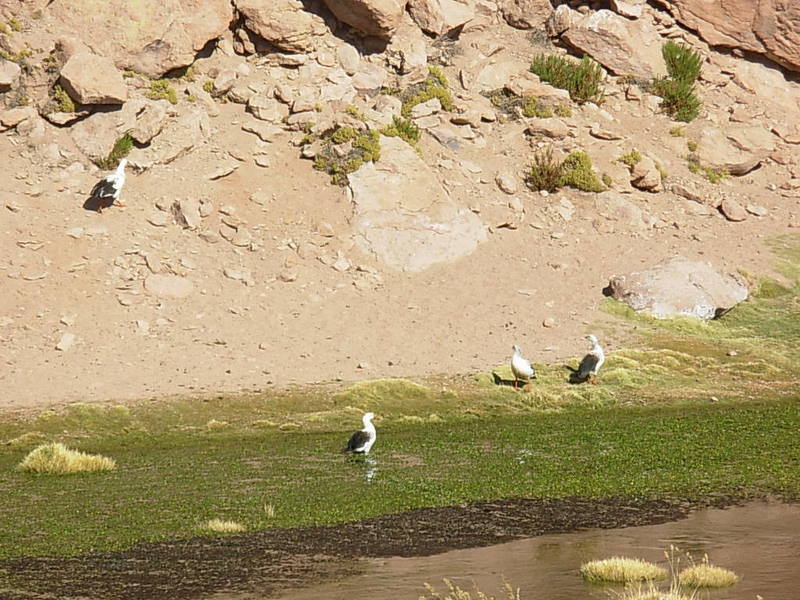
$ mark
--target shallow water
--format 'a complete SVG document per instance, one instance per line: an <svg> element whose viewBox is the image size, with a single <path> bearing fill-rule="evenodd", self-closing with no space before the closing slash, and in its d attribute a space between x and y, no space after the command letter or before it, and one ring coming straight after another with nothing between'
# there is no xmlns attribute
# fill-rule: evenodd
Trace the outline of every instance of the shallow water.
<svg viewBox="0 0 800 600"><path fill-rule="evenodd" d="M327 598L333 600L367 597L371 600L416 600L424 591L424 583L429 582L442 591L442 578L447 577L466 589L472 589L473 582L486 593L499 594L502 577L514 586L521 588L521 598L528 600L585 600L608 599L613 586L591 586L584 583L578 572L580 565L589 560L621 555L646 559L667 567L664 551L672 544L689 553L697 560L707 553L711 563L733 570L743 579L731 588L700 593L698 597L713 600L755 600L757 593L765 600L800 600L800 505L789 505L776 502L755 502L743 506L697 511L685 520L659 525L609 530L590 530L574 533L542 536L481 548L454 551L423 558L396 558L366 561L364 574L333 583L295 590L277 597L288 600ZM686 565L686 557L682 554L682 566Z"/></svg>

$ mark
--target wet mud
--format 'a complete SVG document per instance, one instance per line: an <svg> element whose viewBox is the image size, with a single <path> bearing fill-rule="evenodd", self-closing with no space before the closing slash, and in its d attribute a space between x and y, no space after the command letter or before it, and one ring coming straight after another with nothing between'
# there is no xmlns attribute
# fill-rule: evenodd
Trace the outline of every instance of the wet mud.
<svg viewBox="0 0 800 600"><path fill-rule="evenodd" d="M359 573L363 567L362 558L429 556L451 550L486 546L522 538L594 528L608 529L665 523L683 518L696 508L731 506L740 502L735 498L719 497L698 500L661 500L509 499L448 507L420 509L332 526L266 530L244 534L144 544L122 552L89 554L76 557L37 557L0 561L0 599L13 600L48 598L93 600L198 599L222 594L261 598L292 588L332 581Z"/></svg>

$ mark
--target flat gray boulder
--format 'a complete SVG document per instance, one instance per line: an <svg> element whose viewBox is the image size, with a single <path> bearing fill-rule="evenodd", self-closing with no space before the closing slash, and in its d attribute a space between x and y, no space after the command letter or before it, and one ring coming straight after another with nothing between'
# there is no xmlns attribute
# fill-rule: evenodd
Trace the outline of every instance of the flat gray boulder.
<svg viewBox="0 0 800 600"><path fill-rule="evenodd" d="M748 287L735 276L721 273L707 263L693 261L677 255L646 270L613 277L609 284L612 297L629 305L637 312L646 312L658 318L677 316L688 316L705 319L710 319L720 316L748 297Z"/></svg>
<svg viewBox="0 0 800 600"><path fill-rule="evenodd" d="M481 220L469 210L459 206L452 200L435 175L410 146L399 138L381 136L381 159L376 163L367 163L349 177L349 188L354 207L353 228L356 242L361 249L372 254L389 267L401 271L418 272L438 263L452 261L472 253L486 238L486 230Z"/></svg>

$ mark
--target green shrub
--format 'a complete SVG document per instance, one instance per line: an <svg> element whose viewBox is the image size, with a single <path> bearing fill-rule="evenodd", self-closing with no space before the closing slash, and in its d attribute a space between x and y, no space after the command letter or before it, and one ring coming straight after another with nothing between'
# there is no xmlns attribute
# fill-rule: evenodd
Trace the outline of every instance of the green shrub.
<svg viewBox="0 0 800 600"><path fill-rule="evenodd" d="M678 121L689 122L698 116L702 101L695 95L693 84L684 81L665 78L658 78L651 83L651 91L662 98L662 106L667 113Z"/></svg>
<svg viewBox="0 0 800 600"><path fill-rule="evenodd" d="M314 159L314 168L324 171L331 175L332 183L343 186L348 183L347 175L355 171L362 166L365 162L376 161L380 158L380 133L373 130L358 131L350 127L341 127L327 133L323 137L326 143ZM344 154L336 151L335 146L348 142L352 143L350 150Z"/></svg>
<svg viewBox="0 0 800 600"><path fill-rule="evenodd" d="M582 151L574 151L567 156L561 165L563 170L560 182L562 186L569 186L584 191L597 192L601 192L605 189L593 169L591 160L586 152Z"/></svg>
<svg viewBox="0 0 800 600"><path fill-rule="evenodd" d="M608 188L610 188L613 184L613 179L607 174L603 174L601 178L603 184Z"/></svg>
<svg viewBox="0 0 800 600"><path fill-rule="evenodd" d="M567 105L559 104L554 107L554 111L557 116L562 117L572 117L572 108Z"/></svg>
<svg viewBox="0 0 800 600"><path fill-rule="evenodd" d="M553 192L559 188L563 169L562 162L553 156L553 150L551 146L541 149L534 154L532 165L526 177L526 184L532 189L537 191L542 190Z"/></svg>
<svg viewBox="0 0 800 600"><path fill-rule="evenodd" d="M8 23L11 29L15 32L19 32L23 30L23 26L21 22L15 17L11 17Z"/></svg>
<svg viewBox="0 0 800 600"><path fill-rule="evenodd" d="M667 71L669 75L673 80L682 82L692 85L698 78L701 71L702 59L698 52L687 46L669 40L662 47L662 55L666 64Z"/></svg>
<svg viewBox="0 0 800 600"><path fill-rule="evenodd" d="M686 134L685 133L683 128L679 126L675 126L671 128L669 132L671 136L676 137L682 137Z"/></svg>
<svg viewBox="0 0 800 600"><path fill-rule="evenodd" d="M543 54L535 56L530 67L531 71L540 77L540 79L554 86L568 91L572 100L580 103L591 102L600 103L603 98L603 92L600 84L603 74L601 66L586 55L579 63L558 56Z"/></svg>
<svg viewBox="0 0 800 600"><path fill-rule="evenodd" d="M553 117L553 110L551 107L544 104L535 96L525 96L523 100L522 109L522 114L526 117L549 118Z"/></svg>
<svg viewBox="0 0 800 600"><path fill-rule="evenodd" d="M410 120L395 116L393 116L393 124L384 128L379 132L385 136L394 137L399 137L416 149L420 136L419 128Z"/></svg>
<svg viewBox="0 0 800 600"><path fill-rule="evenodd" d="M116 168L120 160L128 155L133 147L133 138L127 133L116 141L112 150L106 158L96 161L97 166L101 168L110 170Z"/></svg>
<svg viewBox="0 0 800 600"><path fill-rule="evenodd" d="M206 80L203 85L202 89L209 94L212 94L214 91L214 82L211 80Z"/></svg>
<svg viewBox="0 0 800 600"><path fill-rule="evenodd" d="M697 156L693 155L689 155L687 158L687 166L690 172L694 174L698 174L702 173L710 183L716 184L730 175L725 169L716 169L702 164Z"/></svg>
<svg viewBox="0 0 800 600"><path fill-rule="evenodd" d="M176 104L178 103L176 91L170 84L168 80L164 79L151 81L150 89L146 93L146 97L153 100L166 99L172 104Z"/></svg>
<svg viewBox="0 0 800 600"><path fill-rule="evenodd" d="M620 156L617 160L631 168L637 164L642 160L642 156L637 149L632 149L631 151Z"/></svg>
<svg viewBox="0 0 800 600"><path fill-rule="evenodd" d="M438 98L443 109L449 111L453 109L454 104L447 80L444 74L438 67L429 66L429 74L425 81L412 87L401 95L402 102L401 115L405 118L410 117L413 107L418 104L423 103L434 98Z"/></svg>
<svg viewBox="0 0 800 600"><path fill-rule="evenodd" d="M67 92L59 85L55 85L53 89L53 95L59 112L64 112L68 113L75 112L76 106L74 102Z"/></svg>
<svg viewBox="0 0 800 600"><path fill-rule="evenodd" d="M687 147L690 152L694 152L696 151L698 147L698 143L696 141L692 140L687 140Z"/></svg>

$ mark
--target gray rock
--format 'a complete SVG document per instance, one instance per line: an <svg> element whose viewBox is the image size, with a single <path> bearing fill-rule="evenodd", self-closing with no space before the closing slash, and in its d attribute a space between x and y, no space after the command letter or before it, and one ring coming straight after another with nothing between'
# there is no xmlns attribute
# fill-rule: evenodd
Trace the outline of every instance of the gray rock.
<svg viewBox="0 0 800 600"><path fill-rule="evenodd" d="M413 272L421 271L435 264L455 260L473 252L487 236L482 222L473 212L454 204L435 175L410 146L398 138L381 136L382 157L378 163L368 163L349 176L349 189L354 205L353 229L356 242L361 249L373 254L386 265L397 270Z"/></svg>
<svg viewBox="0 0 800 600"><path fill-rule="evenodd" d="M658 318L663 318L682 315L705 319L711 319L723 314L748 297L748 289L741 281L732 275L722 274L707 263L692 261L680 256L675 256L647 270L613 277L609 284L613 298L624 302L637 311L644 311Z"/></svg>
<svg viewBox="0 0 800 600"><path fill-rule="evenodd" d="M656 219L619 193L610 191L600 193L595 196L595 208L598 214L611 225L603 227L600 222L595 222L596 229L606 232L612 232L620 229L625 230L642 231L652 228Z"/></svg>

